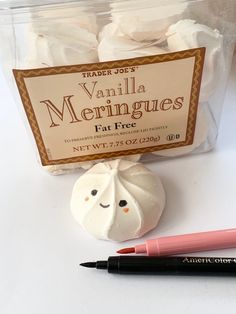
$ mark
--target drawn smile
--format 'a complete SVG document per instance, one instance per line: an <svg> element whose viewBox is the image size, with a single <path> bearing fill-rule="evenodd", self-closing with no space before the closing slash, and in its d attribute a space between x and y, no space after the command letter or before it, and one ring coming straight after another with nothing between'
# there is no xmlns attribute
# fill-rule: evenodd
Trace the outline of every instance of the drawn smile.
<svg viewBox="0 0 236 314"><path fill-rule="evenodd" d="M104 208L108 208L110 205L111 204L105 205L104 205L101 203L100 202L100 206Z"/></svg>

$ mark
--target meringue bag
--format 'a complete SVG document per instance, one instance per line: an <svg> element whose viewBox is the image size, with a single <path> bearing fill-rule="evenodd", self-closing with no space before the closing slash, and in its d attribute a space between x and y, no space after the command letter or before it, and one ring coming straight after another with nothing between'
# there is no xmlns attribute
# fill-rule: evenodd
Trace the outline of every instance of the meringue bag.
<svg viewBox="0 0 236 314"><path fill-rule="evenodd" d="M205 152L213 148L217 138L222 107L233 54L235 38L235 27L234 14L236 7L235 0L113 0L62 1L58 0L0 1L0 46L1 64L31 137L41 165L49 172L58 174L80 168L88 169L100 160L120 158L135 161L147 161Z"/></svg>

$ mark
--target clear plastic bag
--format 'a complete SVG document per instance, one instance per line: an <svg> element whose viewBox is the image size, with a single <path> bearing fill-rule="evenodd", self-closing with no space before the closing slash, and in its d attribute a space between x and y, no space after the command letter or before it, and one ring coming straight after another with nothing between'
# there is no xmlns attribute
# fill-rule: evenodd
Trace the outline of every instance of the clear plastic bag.
<svg viewBox="0 0 236 314"><path fill-rule="evenodd" d="M52 173L59 174L81 167L87 169L97 162L109 158L124 158L135 161L147 161L205 152L213 148L217 138L222 107L233 54L235 37L235 16L236 4L234 0L146 0L108 1L104 0L74 1L0 1L0 25L1 63L16 99L43 168ZM44 115L53 120L46 133L45 128L37 114L27 103L35 101L34 89L29 91L31 84L21 87L26 80L31 77L28 71L26 76L21 71L18 81L11 70L29 70L36 69L32 82L43 73L45 80L36 86L46 95L49 88L47 69L54 69L58 80L59 74L72 73L74 65L84 79L80 86L87 95L90 102L81 112L84 128L81 123L71 123L82 121L70 102L60 104L60 109L53 101L49 103L44 99ZM184 115L175 116L183 97L174 93L174 82L170 83L171 75L164 72L173 71L174 63L169 67L173 70L161 69L166 80L165 84L161 84L161 77L157 78L156 95L153 91L155 77L147 79L151 63L156 65L158 69L170 63L173 55L182 63L186 52L205 47L205 60L203 64L201 85L199 95L195 97L195 111L190 122L191 105ZM96 91L96 86L104 81L111 84L115 75L108 77L112 68L113 73L119 69L121 77L118 85ZM65 118L66 114L72 119L59 135L53 135L55 127ZM135 70L134 67L142 69L145 83L138 84L135 74L120 72ZM45 143L44 138L50 138L53 148L54 142L61 141L61 151L56 154ZM135 108L136 117L142 109L142 126L138 125L141 119L133 119L128 104L129 99ZM173 132L177 119L184 119L178 122L186 125L181 132ZM184 71L179 76L182 85L189 83L189 77ZM96 97L102 99L100 108L93 100L91 94L96 92ZM111 121L118 128L125 128L119 134L109 127ZM192 122L192 140L187 140L188 128ZM71 142L75 141L78 148L69 154ZM158 113L164 115L156 122L151 118ZM54 99L59 99L60 88L55 88ZM145 133L139 136L135 144L134 133ZM69 129L72 125L76 128L72 136ZM89 146L93 147L85 153L82 149ZM125 60L125 66L115 61ZM159 107L154 107L154 95ZM169 131L159 130L166 125ZM152 114L150 104L146 101L152 99ZM86 65L86 71L81 70L81 65ZM113 118L115 107L117 119ZM136 98L130 98L133 91ZM134 65L133 70L130 65L132 61ZM93 81L90 75L96 75ZM125 117L120 117L118 113L122 113ZM93 127L93 136L89 133ZM173 113L166 113L171 108ZM104 92L109 93L106 99ZM100 140L96 133L101 135ZM29 97L24 96L28 92Z"/></svg>

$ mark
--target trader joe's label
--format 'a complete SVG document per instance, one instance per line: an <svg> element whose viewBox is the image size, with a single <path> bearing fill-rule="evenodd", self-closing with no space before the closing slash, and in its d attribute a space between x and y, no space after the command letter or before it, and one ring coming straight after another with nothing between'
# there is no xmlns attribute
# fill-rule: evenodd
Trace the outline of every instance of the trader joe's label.
<svg viewBox="0 0 236 314"><path fill-rule="evenodd" d="M13 70L18 87L27 116L38 147L41 159L43 165L50 165L84 161L150 152L189 145L193 142L204 58L205 48L199 48L190 50L154 56L92 64L54 67L25 70Z"/></svg>

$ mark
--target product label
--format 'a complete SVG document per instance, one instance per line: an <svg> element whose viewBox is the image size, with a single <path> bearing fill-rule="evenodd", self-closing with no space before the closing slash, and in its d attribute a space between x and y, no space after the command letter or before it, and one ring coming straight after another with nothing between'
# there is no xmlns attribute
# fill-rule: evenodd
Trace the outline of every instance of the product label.
<svg viewBox="0 0 236 314"><path fill-rule="evenodd" d="M193 143L201 80L204 61L205 47L161 55L124 60L82 65L65 66L26 70L13 70L18 87L27 116L38 147L41 159L43 165L50 165L92 160L144 153L190 145Z"/></svg>

